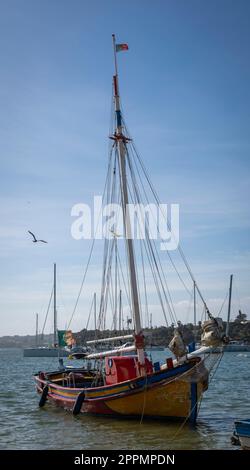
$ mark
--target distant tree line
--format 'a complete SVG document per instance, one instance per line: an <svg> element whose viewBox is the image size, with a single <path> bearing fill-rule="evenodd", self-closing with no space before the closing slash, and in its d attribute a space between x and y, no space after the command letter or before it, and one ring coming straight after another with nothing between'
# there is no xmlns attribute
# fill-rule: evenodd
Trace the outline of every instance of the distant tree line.
<svg viewBox="0 0 250 470"><path fill-rule="evenodd" d="M174 325L167 327L163 326L143 329L146 335L146 344L156 346L167 346L173 337L174 329ZM247 321L246 316L239 311L239 314L234 321L229 323L229 336L231 340L243 341L250 344L250 321ZM74 334L77 344L85 344L86 341L95 339L96 337L101 338L122 334L127 334L131 333L131 330L114 331L107 330L100 332L96 332L93 330L88 330L84 329L78 333ZM202 323L199 321L196 327L191 323L185 324L185 325L178 321L178 325L182 332L185 343L188 344L193 341L200 341L202 330ZM226 329L226 322L223 322L224 330Z"/></svg>
<svg viewBox="0 0 250 470"><path fill-rule="evenodd" d="M173 337L174 329L174 325L166 327L163 326L143 329L146 335L146 344L156 346L167 346ZM229 335L231 340L243 341L250 344L250 321L247 321L247 316L239 310L239 313L234 321L230 322ZM88 330L84 329L79 332L73 334L78 345L84 344L89 340L94 340L98 335L98 338L103 338L121 334L128 334L133 331L128 329L120 331L108 330L102 331ZM14 335L16 336L6 336L0 337L0 348L20 348L36 346L36 337L31 335L23 336ZM178 321L178 325L182 332L185 343L187 344L195 340L200 341L202 326L200 321L195 328L192 323L184 324ZM53 342L53 335L44 335L43 340L39 339L39 345L51 345ZM226 328L226 322L224 322L224 331Z"/></svg>

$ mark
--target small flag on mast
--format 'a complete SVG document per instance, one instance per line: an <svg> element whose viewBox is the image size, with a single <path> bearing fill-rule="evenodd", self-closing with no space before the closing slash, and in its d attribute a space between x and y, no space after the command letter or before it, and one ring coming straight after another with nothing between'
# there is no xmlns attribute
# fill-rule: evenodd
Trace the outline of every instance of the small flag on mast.
<svg viewBox="0 0 250 470"><path fill-rule="evenodd" d="M124 44L116 44L116 52L128 50L128 46L125 42Z"/></svg>

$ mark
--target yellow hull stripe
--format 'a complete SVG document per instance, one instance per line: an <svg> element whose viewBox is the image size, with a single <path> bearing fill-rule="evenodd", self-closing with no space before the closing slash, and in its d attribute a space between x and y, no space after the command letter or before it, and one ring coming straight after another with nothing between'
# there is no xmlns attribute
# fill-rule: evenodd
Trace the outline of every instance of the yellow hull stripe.
<svg viewBox="0 0 250 470"><path fill-rule="evenodd" d="M137 393L133 395L105 401L106 406L116 413L123 415L138 415L142 414L146 416L173 417L187 417L191 410L191 400L190 383L178 381L178 383L173 382ZM200 398L202 391L202 385L198 383L197 392L197 398Z"/></svg>

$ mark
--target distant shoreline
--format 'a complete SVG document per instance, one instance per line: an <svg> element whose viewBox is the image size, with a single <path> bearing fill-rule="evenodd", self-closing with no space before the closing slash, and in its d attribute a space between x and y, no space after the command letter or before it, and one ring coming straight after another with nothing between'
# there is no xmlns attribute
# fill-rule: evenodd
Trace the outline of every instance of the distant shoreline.
<svg viewBox="0 0 250 470"><path fill-rule="evenodd" d="M173 326L168 327L160 326L161 327L147 328L143 329L147 334L146 343L156 346L162 346L167 347L173 336ZM36 347L36 335L6 335L1 337L0 338L0 348L15 348L20 349L32 347ZM229 332L230 340L237 341L250 345L250 320L243 323L236 321L230 322ZM200 321L195 330L193 323L190 323L185 325L181 325L184 338L186 345L194 340L194 329L197 341L200 341L201 327ZM78 345L83 345L88 340L94 339L96 335L95 330L87 330L85 329L73 334ZM41 339L41 335L38 335L38 346L51 346L53 343L53 334L45 334L42 341ZM111 330L106 330L98 332L98 337L109 337L111 334ZM125 331L116 332L116 334L127 334L132 332L129 330L123 330ZM226 326L226 323L224 323L224 330ZM111 335L114 335L113 330Z"/></svg>

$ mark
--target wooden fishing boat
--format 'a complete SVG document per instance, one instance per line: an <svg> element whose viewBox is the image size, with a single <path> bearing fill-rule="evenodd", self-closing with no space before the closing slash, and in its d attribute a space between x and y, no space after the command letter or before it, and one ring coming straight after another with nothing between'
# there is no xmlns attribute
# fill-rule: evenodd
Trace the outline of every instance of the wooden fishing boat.
<svg viewBox="0 0 250 470"><path fill-rule="evenodd" d="M169 360L167 368L155 372L153 363L146 359L145 363L146 367L145 375L138 374L138 356L120 356L106 357L104 373L97 375L95 371L80 369L48 373L39 373L36 377L37 391L42 394L41 401L42 406L47 398L58 405L76 414L80 412L106 415L127 416L139 416L163 418L176 418L185 419L188 415L190 420L195 422L197 414L197 405L202 394L208 388L208 372L201 357L191 357L184 363L173 367L173 363Z"/></svg>
<svg viewBox="0 0 250 470"><path fill-rule="evenodd" d="M131 307L134 330L133 334L122 335L111 338L98 339L88 342L98 344L124 340L133 342L105 351L91 352L83 358L85 366L81 368L48 372L40 372L35 377L37 391L41 395L40 406L44 406L46 401L54 403L76 414L81 413L126 417L136 416L152 418L179 419L196 422L198 408L203 392L207 389L209 372L218 358L210 354L213 347L222 344L223 334L220 321L212 316L189 267L185 258L183 258L194 287L194 297L197 292L203 302L207 319L204 326L203 344L198 350L188 353L182 338L181 332L177 327L173 340L169 345L176 358L167 357L165 363L154 362L147 356L141 318L142 311L140 285L146 289L148 282L139 283L136 265L135 249L131 232L131 220L127 210L133 182L134 198L136 202L139 194L132 168L132 160L129 156L129 147L132 141L128 134L121 111L119 91L116 52L129 49L126 44L116 44L113 34L115 66L115 74L113 78L115 126L111 138L112 147L110 165L110 180L108 194L121 201L123 218ZM120 279L117 273L119 259L117 253L117 235L112 228L112 236L105 245L103 276L98 322L100 327L104 322L104 316L110 296L109 290L112 279L111 272L111 259L115 259L114 280ZM148 231L146 231L144 248L150 260L157 293L165 316L165 302L173 318L173 308L170 301L164 273L161 266L159 256L155 253ZM114 298L114 330L116 330L118 292L116 283L112 294ZM95 361L95 367L89 366L89 361ZM196 305L194 300L194 310L196 322ZM119 195L116 189L119 182L120 188ZM128 184L128 172L130 172L130 180ZM121 295L119 304L121 309Z"/></svg>

